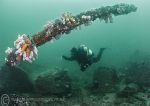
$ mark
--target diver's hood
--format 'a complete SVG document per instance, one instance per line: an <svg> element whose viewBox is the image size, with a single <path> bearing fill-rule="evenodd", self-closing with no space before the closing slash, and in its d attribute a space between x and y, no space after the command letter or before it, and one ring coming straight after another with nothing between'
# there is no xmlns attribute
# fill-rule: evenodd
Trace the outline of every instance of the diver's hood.
<svg viewBox="0 0 150 106"><path fill-rule="evenodd" d="M79 46L79 49L82 51L87 52L88 50L88 48L84 45L83 44Z"/></svg>
<svg viewBox="0 0 150 106"><path fill-rule="evenodd" d="M88 48L87 47L83 47L83 51L87 52L88 50Z"/></svg>

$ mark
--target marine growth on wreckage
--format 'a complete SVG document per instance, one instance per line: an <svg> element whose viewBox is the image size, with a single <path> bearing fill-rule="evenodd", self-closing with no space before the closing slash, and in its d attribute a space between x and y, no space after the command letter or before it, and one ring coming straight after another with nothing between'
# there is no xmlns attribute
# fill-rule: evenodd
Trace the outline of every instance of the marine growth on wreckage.
<svg viewBox="0 0 150 106"><path fill-rule="evenodd" d="M38 55L38 52L37 47L42 45L46 43L47 42L59 39L63 34L68 34L72 31L70 30L76 29L82 25L84 25L83 24L87 26L97 19L104 20L107 24L108 22L112 23L113 21L112 15L113 16L124 15L133 12L135 12L137 9L138 8L133 5L125 4L116 4L118 5L102 7L97 9L93 9L88 11L83 12L75 16L68 12L63 14L61 18L56 20L52 22L50 21L45 25L43 30L30 37L25 34L21 35L19 35L17 39L14 43L14 47L13 48L7 47L9 48L5 51L7 55L7 56L5 59L7 64L11 66L15 66L19 64L22 60L30 62L30 63L36 59Z"/></svg>

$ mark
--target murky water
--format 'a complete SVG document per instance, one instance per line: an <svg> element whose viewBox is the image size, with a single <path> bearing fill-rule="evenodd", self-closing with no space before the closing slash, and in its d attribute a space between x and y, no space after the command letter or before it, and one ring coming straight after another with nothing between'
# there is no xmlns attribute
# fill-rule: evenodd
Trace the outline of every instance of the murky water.
<svg viewBox="0 0 150 106"><path fill-rule="evenodd" d="M139 53L143 56L148 56L150 53L150 29L149 31L150 25L150 12L149 14L150 6L149 8L150 1L148 0L92 0L94 1L88 0L77 0L73 1L69 0L0 0L0 14L1 12L0 19L0 64L2 67L5 62L4 60L5 56L5 49L9 46L13 46L13 41L17 38L18 34L26 34L31 36L36 33L42 30L44 25L50 20L54 20L60 17L62 13L66 12L70 12L74 15L84 11L89 10L93 8L98 8L102 6L112 5L116 4L121 3L133 4L138 7L137 11L129 14L115 17L113 17L114 21L113 23L105 23L104 21L100 22L99 20L94 21L90 26L86 27L82 26L80 30L73 30L70 34L66 35L62 35L62 37L58 40L54 41L54 43L47 43L39 48L39 55L37 60L31 64L29 63L23 63L19 66L24 69L33 79L41 73L46 72L58 67L68 69L72 73L80 77L80 75L84 75L86 80L86 77L90 76L92 70L96 69L100 66L106 66L119 68L125 65L127 62L134 58L141 58L138 56L134 57L134 54ZM69 55L71 47L77 47L81 44L84 44L93 50L94 53L97 54L99 50L99 48L104 47L108 48L104 53L101 61L93 65L84 73L80 72L79 65L75 62L70 62L66 61L61 58L62 55Z"/></svg>

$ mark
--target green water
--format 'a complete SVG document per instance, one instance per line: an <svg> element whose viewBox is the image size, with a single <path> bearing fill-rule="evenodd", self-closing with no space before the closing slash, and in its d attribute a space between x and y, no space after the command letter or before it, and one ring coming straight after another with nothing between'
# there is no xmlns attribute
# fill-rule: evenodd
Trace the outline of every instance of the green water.
<svg viewBox="0 0 150 106"><path fill-rule="evenodd" d="M145 55L150 54L150 47L149 49L150 41L150 11L149 13L150 7L149 8L150 0L74 0L76 1L70 0L0 0L0 60L0 65L3 65L4 61L5 53L4 54L5 49L9 46L13 46L13 41L17 38L18 34L28 34L31 36L35 33L42 30L44 25L47 21L56 19L60 17L62 13L66 12L70 12L74 14L77 14L83 11L88 10L92 8L98 8L102 6L113 5L119 3L124 3L133 4L139 8L136 12L126 15L114 17L114 23L110 23L106 24L105 22L99 22L98 20L94 22L90 26L86 27L82 26L81 30L75 30L71 32L71 33L67 35L63 35L60 39L56 41L52 44L48 43L40 47L39 48L39 57L37 61L31 64L27 63L25 65L21 66L33 75L33 76L45 71L49 71L55 67L66 68L71 71L77 73L84 74L80 72L79 67L76 62L69 62L61 59L61 55L69 55L69 51L73 46L77 46L81 44L84 44L91 48L95 54L99 51L99 48L104 47L109 48L105 52L103 56L101 61L93 65L88 69L87 74L91 70L95 69L101 65L120 67L127 62L135 51L139 51Z"/></svg>

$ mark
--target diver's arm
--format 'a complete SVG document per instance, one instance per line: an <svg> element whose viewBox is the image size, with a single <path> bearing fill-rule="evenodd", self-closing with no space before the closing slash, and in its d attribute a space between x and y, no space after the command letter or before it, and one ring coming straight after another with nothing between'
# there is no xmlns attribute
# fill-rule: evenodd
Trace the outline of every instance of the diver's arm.
<svg viewBox="0 0 150 106"><path fill-rule="evenodd" d="M99 51L98 55L92 59L92 62L95 63L99 61L100 61L101 57L102 57L103 51L107 48L101 48Z"/></svg>
<svg viewBox="0 0 150 106"><path fill-rule="evenodd" d="M62 56L62 58L66 60L73 61L74 59L74 57L72 57Z"/></svg>

